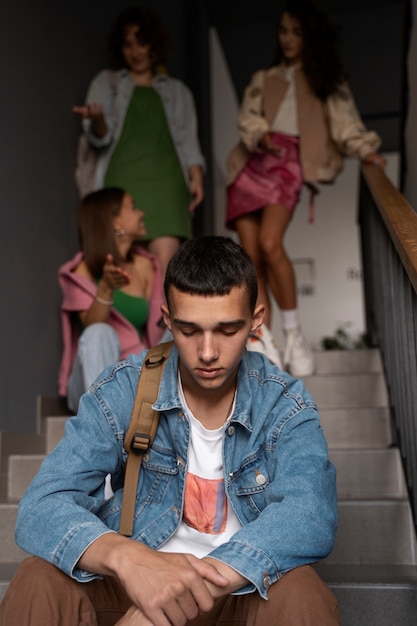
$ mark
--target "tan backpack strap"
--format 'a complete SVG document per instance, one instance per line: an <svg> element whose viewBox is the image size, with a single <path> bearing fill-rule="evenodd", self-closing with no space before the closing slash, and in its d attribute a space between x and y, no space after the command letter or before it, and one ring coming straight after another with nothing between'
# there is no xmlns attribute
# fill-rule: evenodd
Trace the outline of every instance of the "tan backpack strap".
<svg viewBox="0 0 417 626"><path fill-rule="evenodd" d="M142 457L152 445L157 429L159 421L159 412L151 408L157 398L162 374L173 344L172 341L156 345L150 349L145 357L140 375L129 427L123 444L128 455L125 472L124 488L120 521L119 533L126 536L131 536L133 532L133 525L137 488Z"/></svg>

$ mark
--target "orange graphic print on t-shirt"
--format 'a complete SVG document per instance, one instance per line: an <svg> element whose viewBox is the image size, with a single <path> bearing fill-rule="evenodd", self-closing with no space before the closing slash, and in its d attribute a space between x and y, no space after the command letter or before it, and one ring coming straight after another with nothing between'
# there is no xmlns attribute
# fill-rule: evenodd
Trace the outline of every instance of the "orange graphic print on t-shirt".
<svg viewBox="0 0 417 626"><path fill-rule="evenodd" d="M224 487L224 479L207 479L188 473L186 482L183 521L189 526L200 532L210 534L218 534L224 532L226 526L227 516L227 506Z"/></svg>

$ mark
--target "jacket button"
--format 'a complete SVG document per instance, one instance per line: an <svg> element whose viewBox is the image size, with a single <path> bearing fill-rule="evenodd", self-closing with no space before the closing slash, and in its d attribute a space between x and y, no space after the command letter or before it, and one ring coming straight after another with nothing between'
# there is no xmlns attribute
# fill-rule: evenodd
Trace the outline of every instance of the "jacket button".
<svg viewBox="0 0 417 626"><path fill-rule="evenodd" d="M255 479L257 484L260 485L261 485L265 484L266 480L265 476L261 474L258 474Z"/></svg>
<svg viewBox="0 0 417 626"><path fill-rule="evenodd" d="M270 576L265 574L263 577L262 581L263 587L267 589L270 587L271 583Z"/></svg>
<svg viewBox="0 0 417 626"><path fill-rule="evenodd" d="M228 435L230 436L234 434L234 426L229 426L227 430Z"/></svg>

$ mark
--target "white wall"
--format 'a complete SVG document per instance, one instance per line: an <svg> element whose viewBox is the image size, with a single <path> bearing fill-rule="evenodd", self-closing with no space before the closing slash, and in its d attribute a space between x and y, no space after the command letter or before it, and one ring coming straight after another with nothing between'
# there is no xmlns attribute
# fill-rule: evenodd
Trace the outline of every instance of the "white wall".
<svg viewBox="0 0 417 626"><path fill-rule="evenodd" d="M343 171L334 185L320 186L320 193L315 200L315 220L313 224L308 223L308 208L309 194L305 189L286 236L286 248L296 268L300 315L304 329L314 348L318 348L324 335L333 335L338 326L345 325L354 339L364 332L364 318L360 251L359 244L359 230L356 222L359 175L359 164L357 160L347 159ZM216 32L212 29L211 36L213 160L215 211L215 234L228 234L236 237L224 227L225 208L225 165L227 154L238 139L236 124L238 104L223 52ZM399 164L398 155L389 153L387 173L393 182L397 185ZM272 330L279 347L283 345L279 310L274 307Z"/></svg>

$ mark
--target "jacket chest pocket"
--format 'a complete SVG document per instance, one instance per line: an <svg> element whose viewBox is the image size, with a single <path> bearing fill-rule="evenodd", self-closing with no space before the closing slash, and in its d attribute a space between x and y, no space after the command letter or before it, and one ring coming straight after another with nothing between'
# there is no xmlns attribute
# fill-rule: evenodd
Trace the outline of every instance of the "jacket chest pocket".
<svg viewBox="0 0 417 626"><path fill-rule="evenodd" d="M175 455L171 453L164 453L155 449L151 449L143 458L139 481L139 485L137 493L137 501L145 503L161 503L169 485L178 473L178 466Z"/></svg>
<svg viewBox="0 0 417 626"><path fill-rule="evenodd" d="M269 503L270 497L271 476L264 456L260 455L243 464L239 471L234 473L233 480L233 489L237 497L242 500L243 507L253 520L255 519Z"/></svg>

